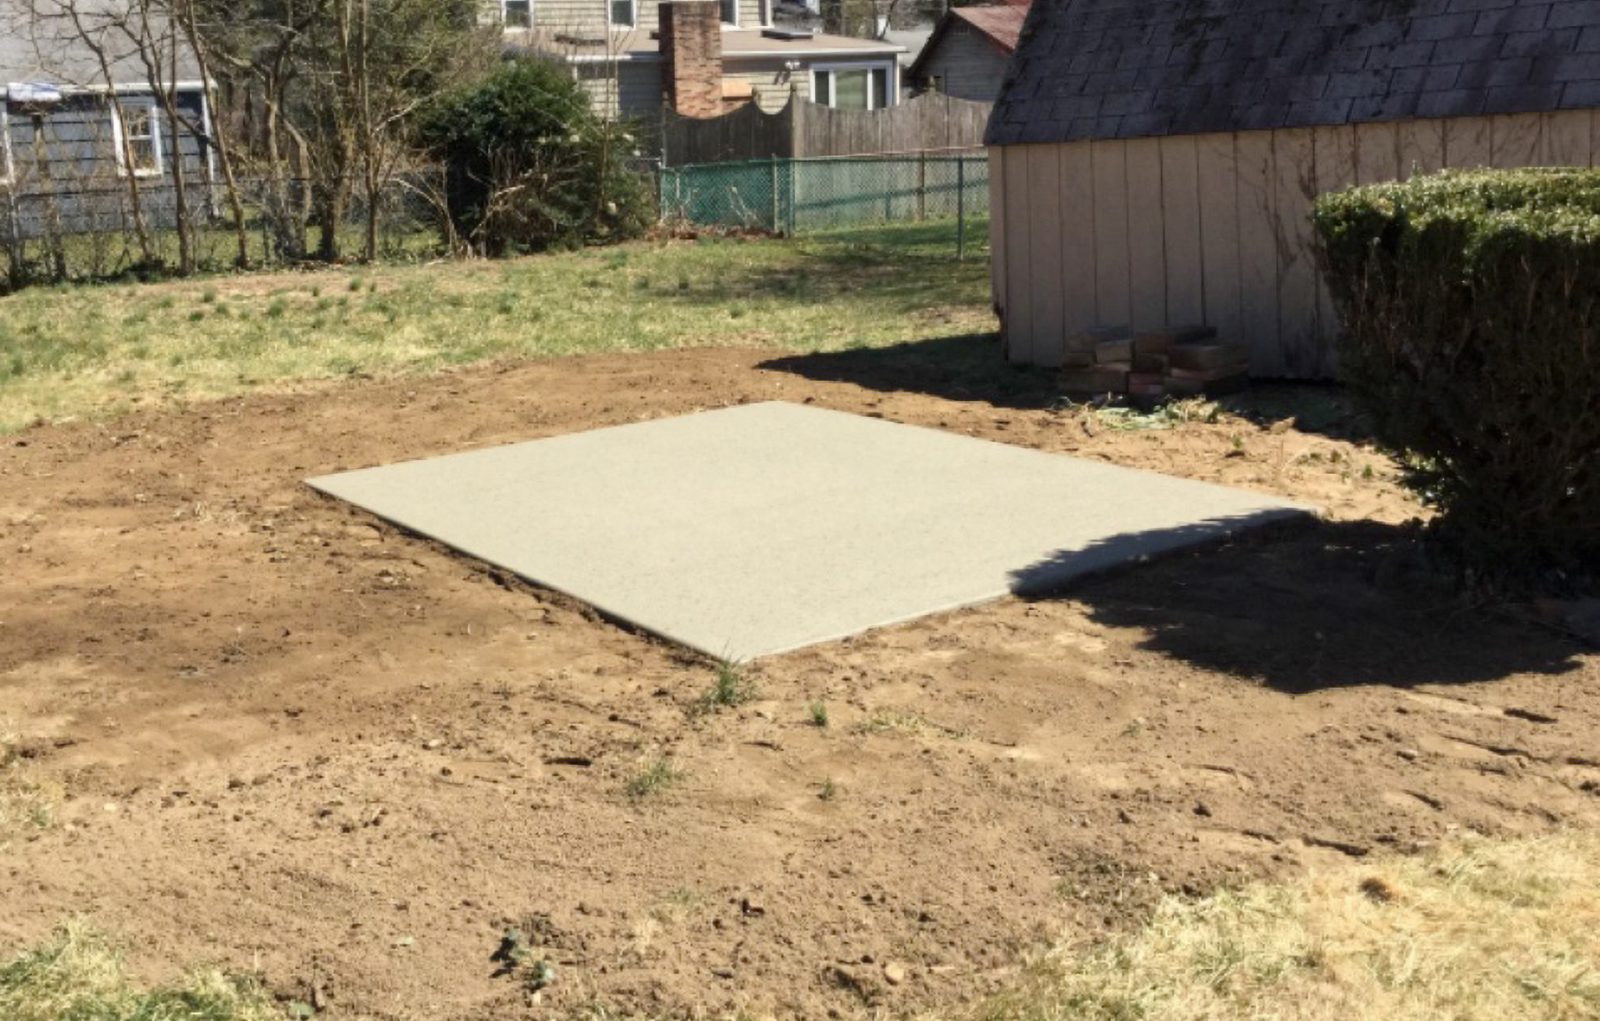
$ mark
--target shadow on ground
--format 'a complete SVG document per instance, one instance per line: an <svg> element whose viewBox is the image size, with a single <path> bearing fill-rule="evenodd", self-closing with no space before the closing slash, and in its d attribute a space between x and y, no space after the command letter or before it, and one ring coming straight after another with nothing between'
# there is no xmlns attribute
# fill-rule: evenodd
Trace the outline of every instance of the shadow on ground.
<svg viewBox="0 0 1600 1021"><path fill-rule="evenodd" d="M1048 408L1062 400L1063 394L1055 370L1009 364L994 333L981 333L908 342L890 346L783 356L761 363L760 368L789 373L815 381L847 382L880 392L912 392L956 400L979 401L1020 409ZM1354 405L1345 387L1332 383L1262 381L1243 392L1217 400L1224 410L1264 427L1290 420L1295 430L1353 442L1371 441L1370 425Z"/></svg>
<svg viewBox="0 0 1600 1021"><path fill-rule="evenodd" d="M879 347L777 357L759 363L759 368L793 374L814 381L851 383L878 392L914 392L960 401L983 401L999 406L1021 409L1048 408L1062 396L1055 374L1048 370L1015 366L1007 363L994 334L969 334Z"/></svg>
<svg viewBox="0 0 1600 1021"><path fill-rule="evenodd" d="M1172 554L1129 569L1078 580L1047 595L1028 595L1068 561L1095 551L1074 551L1015 572L1013 588L1029 599L1068 598L1086 605L1091 618L1104 626L1144 630L1141 646L1204 669L1255 679L1285 693L1300 694L1353 685L1409 686L1491 681L1517 674L1561 674L1581 668L1578 645L1501 609L1470 605L1446 577L1426 563L1414 529L1368 522L1299 521ZM1207 538L1207 526L1192 527L1190 539ZM1128 543L1126 536L1107 539L1108 544Z"/></svg>
<svg viewBox="0 0 1600 1021"><path fill-rule="evenodd" d="M1285 420L1292 421L1294 430L1357 443L1372 441L1371 424L1356 407L1347 389L1339 384L1325 382L1258 381L1245 391L1221 399L1217 402L1226 410L1263 426Z"/></svg>

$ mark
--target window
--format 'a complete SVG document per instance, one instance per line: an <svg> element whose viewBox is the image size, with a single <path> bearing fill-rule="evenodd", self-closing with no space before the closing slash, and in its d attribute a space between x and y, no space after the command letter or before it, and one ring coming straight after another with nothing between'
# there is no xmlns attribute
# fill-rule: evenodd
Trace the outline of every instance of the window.
<svg viewBox="0 0 1600 1021"><path fill-rule="evenodd" d="M113 138L117 163L122 173L130 172L137 176L152 176L162 174L162 150L158 116L154 106L145 104L120 104L113 112Z"/></svg>
<svg viewBox="0 0 1600 1021"><path fill-rule="evenodd" d="M610 24L614 27L635 27L637 23L637 0L610 0Z"/></svg>
<svg viewBox="0 0 1600 1021"><path fill-rule="evenodd" d="M772 20L772 0L758 0L758 14L759 22L762 27L771 27L773 23Z"/></svg>
<svg viewBox="0 0 1600 1021"><path fill-rule="evenodd" d="M531 28L533 23L532 0L501 0L502 18L503 23L506 28Z"/></svg>
<svg viewBox="0 0 1600 1021"><path fill-rule="evenodd" d="M719 0L721 16L721 21L726 25L737 26L739 22L739 0Z"/></svg>
<svg viewBox="0 0 1600 1021"><path fill-rule="evenodd" d="M875 110L894 105L894 98L890 91L891 75L889 66L872 66L868 67L838 67L813 70L812 100L816 104L842 110Z"/></svg>

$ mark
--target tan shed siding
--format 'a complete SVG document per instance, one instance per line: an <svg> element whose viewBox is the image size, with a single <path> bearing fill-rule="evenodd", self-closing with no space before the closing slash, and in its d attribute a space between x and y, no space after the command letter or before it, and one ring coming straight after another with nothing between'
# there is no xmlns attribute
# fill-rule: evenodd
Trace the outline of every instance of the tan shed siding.
<svg viewBox="0 0 1600 1021"><path fill-rule="evenodd" d="M1094 210L1086 205L1085 198L1092 192L1093 166L1088 146L1061 146L1059 150L1059 199L1055 207L1062 222L1055 227L1061 252L1062 277L1060 284L1063 297L1063 319L1060 332L1063 339L1094 324L1092 311L1096 306L1098 267ZM1070 225L1066 218L1071 210L1078 210L1079 221Z"/></svg>
<svg viewBox="0 0 1600 1021"><path fill-rule="evenodd" d="M1005 230L1006 216L993 214L989 219L991 262L991 291L995 310L1003 320L1006 305L1005 288L1007 263L1005 257ZM989 170L988 180L989 208L997 211L1003 209L1005 190L1003 183L1008 150L1003 147L990 147L987 151Z"/></svg>
<svg viewBox="0 0 1600 1021"><path fill-rule="evenodd" d="M1165 305L1164 219L1161 206L1162 198L1160 139L1142 138L1126 142L1126 157L1129 287L1131 310L1128 321L1137 329L1158 327L1168 322Z"/></svg>
<svg viewBox="0 0 1600 1021"><path fill-rule="evenodd" d="M1309 212L1314 195L1348 185L1388 180L1449 166L1595 165L1600 111L1567 112L1204 135L998 147L990 149L995 280L1012 360L1048 365L1060 363L1065 337L1088 326L1203 320L1250 346L1252 372L1260 377L1323 378L1333 372L1330 341L1337 324L1313 254Z"/></svg>
<svg viewBox="0 0 1600 1021"><path fill-rule="evenodd" d="M1198 146L1195 136L1178 136L1161 139L1161 207L1164 231L1163 252L1165 260L1165 302L1168 321L1172 323L1200 322L1204 317L1204 270L1201 248L1200 194L1198 176Z"/></svg>
<svg viewBox="0 0 1600 1021"><path fill-rule="evenodd" d="M1281 376L1287 371L1277 344L1277 249L1275 223L1277 214L1272 134L1262 132L1237 134L1234 139L1237 171L1237 214L1239 218L1239 261L1241 280L1241 307L1240 338L1251 345L1252 370L1262 375Z"/></svg>
<svg viewBox="0 0 1600 1021"><path fill-rule="evenodd" d="M1238 214L1238 180L1236 154L1232 134L1196 135L1198 189L1200 197L1200 237L1203 283L1202 319L1227 336L1242 336L1241 280L1240 275L1240 222Z"/></svg>
<svg viewBox="0 0 1600 1021"><path fill-rule="evenodd" d="M1027 153L1027 192L1032 206L1029 233L1029 262L1034 280L1057 281L1064 279L1061 259L1061 227L1059 146L1030 147ZM1031 343L1032 363L1053 367L1061 365L1063 346L1064 295L1062 286L1046 286L1032 298L1039 305L1033 319Z"/></svg>
<svg viewBox="0 0 1600 1021"><path fill-rule="evenodd" d="M1118 141L1088 142L1091 165L1090 189L1081 204L1064 208L1062 229L1081 231L1083 221L1092 223L1092 239L1096 261L1096 306L1087 318L1091 324L1119 325L1131 322L1131 305L1129 287L1129 209L1126 174L1126 143Z"/></svg>
<svg viewBox="0 0 1600 1021"><path fill-rule="evenodd" d="M1036 301L1041 288L1049 287L1053 283L1032 276L1032 264L1027 251L1030 229L1033 225L1027 189L1026 163L1031 146L1008 149L1004 167L1004 256L1008 271L1005 283L1006 331L1006 347L1011 361L1033 362L1031 333Z"/></svg>
<svg viewBox="0 0 1600 1021"><path fill-rule="evenodd" d="M938 91L953 97L991 103L998 95L1009 56L993 42L965 22L955 22L944 33L935 52L928 57L923 69L928 78L938 78Z"/></svg>

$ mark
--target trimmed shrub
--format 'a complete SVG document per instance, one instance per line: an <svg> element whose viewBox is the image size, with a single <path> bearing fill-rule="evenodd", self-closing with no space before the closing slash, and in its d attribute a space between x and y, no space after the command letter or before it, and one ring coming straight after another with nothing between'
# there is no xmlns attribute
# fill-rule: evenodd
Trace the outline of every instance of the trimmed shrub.
<svg viewBox="0 0 1600 1021"><path fill-rule="evenodd" d="M503 63L485 81L435 100L420 119L420 139L445 165L447 210L455 235L482 253L495 256L639 236L651 222L649 191L642 176L629 169L634 147L632 131L596 116L582 85L563 67L548 60L524 59Z"/></svg>
<svg viewBox="0 0 1600 1021"><path fill-rule="evenodd" d="M1445 171L1402 182L1352 188L1319 197L1312 214L1323 267L1343 324L1340 367L1381 442L1397 451L1412 487L1439 510L1431 531L1475 581L1506 590L1569 593L1592 588L1600 574L1600 172L1580 170Z"/></svg>

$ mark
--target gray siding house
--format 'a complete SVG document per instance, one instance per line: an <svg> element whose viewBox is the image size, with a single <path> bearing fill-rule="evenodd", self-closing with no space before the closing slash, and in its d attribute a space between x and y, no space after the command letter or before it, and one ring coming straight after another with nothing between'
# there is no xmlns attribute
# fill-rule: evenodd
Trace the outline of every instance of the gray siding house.
<svg viewBox="0 0 1600 1021"><path fill-rule="evenodd" d="M189 207L198 211L210 205L209 113L196 61L180 46L176 66L151 73L134 38L161 39L171 26L138 24L125 27L130 5L112 0L76 0L76 21L49 3L31 5L21 0L0 0L0 243L16 244L33 238L130 229L136 205L146 225L155 230L172 224L177 206L177 177L182 172ZM170 115L159 97L170 95L177 116ZM41 18L35 7L50 9Z"/></svg>
<svg viewBox="0 0 1600 1021"><path fill-rule="evenodd" d="M1007 67L1018 42L1030 3L1025 1L952 8L946 12L907 73L908 84L916 91L934 91L957 98L990 103L998 97Z"/></svg>
<svg viewBox="0 0 1600 1021"><path fill-rule="evenodd" d="M989 126L994 289L1009 355L1014 361L1051 366L1082 364L1087 327L1132 325L1135 329L1204 322L1248 348L1249 370L1255 376L1319 378L1334 372L1331 341L1339 327L1311 250L1310 205L1317 193L1450 167L1594 166L1600 153L1600 4L1591 0L1238 0L1200 5L1187 0L1057 0L1034 4Z"/></svg>

